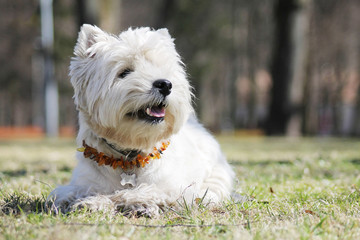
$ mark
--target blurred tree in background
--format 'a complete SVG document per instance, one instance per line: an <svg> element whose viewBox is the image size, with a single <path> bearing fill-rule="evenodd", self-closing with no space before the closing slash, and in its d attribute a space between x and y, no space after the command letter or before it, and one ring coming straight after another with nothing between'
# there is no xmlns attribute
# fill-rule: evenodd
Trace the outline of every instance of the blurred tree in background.
<svg viewBox="0 0 360 240"><path fill-rule="evenodd" d="M230 131L241 129L262 130L271 135L360 135L359 73L360 65L360 0L255 0L251 1L241 0L156 0L152 1L140 0L54 0L55 44L54 48L55 74L59 85L60 107L60 125L76 128L76 113L72 100L73 91L68 79L68 66L79 28L84 23L95 24L107 31L117 33L130 27L145 26L156 28L167 27L174 38L177 48L185 63L196 95L195 104L200 120L213 131ZM39 1L0 0L0 126L21 126L34 125L43 127L43 84L40 60L41 49L39 45L40 27Z"/></svg>

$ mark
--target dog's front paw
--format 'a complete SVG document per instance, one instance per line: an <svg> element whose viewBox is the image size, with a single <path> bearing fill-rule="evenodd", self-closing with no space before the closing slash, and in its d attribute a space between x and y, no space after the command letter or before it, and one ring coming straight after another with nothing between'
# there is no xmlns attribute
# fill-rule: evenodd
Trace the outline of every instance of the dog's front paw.
<svg viewBox="0 0 360 240"><path fill-rule="evenodd" d="M75 199L73 195L72 194L64 195L56 195L53 191L48 197L46 201L45 206L46 210L50 212L55 214L64 213L71 211L71 207Z"/></svg>
<svg viewBox="0 0 360 240"><path fill-rule="evenodd" d="M109 198L104 195L98 195L96 196L91 196L84 198L83 198L76 200L72 205L71 203L70 209L73 211L77 209L85 209L91 211L113 211L114 209L114 204Z"/></svg>
<svg viewBox="0 0 360 240"><path fill-rule="evenodd" d="M70 211L71 206L71 202L66 200L60 201L52 199L48 199L45 204L45 207L47 211L54 214L65 213L69 211Z"/></svg>
<svg viewBox="0 0 360 240"><path fill-rule="evenodd" d="M137 204L126 206L124 204L118 203L120 204L115 205L115 209L119 212L125 216L130 217L145 217L152 218L157 216L164 210L159 207L160 206L155 205Z"/></svg>

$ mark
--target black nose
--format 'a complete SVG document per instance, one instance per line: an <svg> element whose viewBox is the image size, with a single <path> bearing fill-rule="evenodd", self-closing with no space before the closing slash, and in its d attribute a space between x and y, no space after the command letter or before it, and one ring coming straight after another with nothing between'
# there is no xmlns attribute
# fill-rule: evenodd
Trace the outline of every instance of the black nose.
<svg viewBox="0 0 360 240"><path fill-rule="evenodd" d="M153 88L159 89L157 90L165 97L171 93L172 83L168 80L164 79L160 79L153 82Z"/></svg>

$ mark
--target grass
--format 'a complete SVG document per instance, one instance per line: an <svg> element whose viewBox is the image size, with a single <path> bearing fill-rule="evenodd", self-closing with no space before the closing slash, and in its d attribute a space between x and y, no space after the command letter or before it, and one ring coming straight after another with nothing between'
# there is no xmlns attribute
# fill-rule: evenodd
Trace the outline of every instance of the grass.
<svg viewBox="0 0 360 240"><path fill-rule="evenodd" d="M242 203L228 201L216 206L204 206L200 202L184 206L181 212L168 212L157 218L132 218L100 212L92 213L79 211L68 214L52 215L44 210L44 201L51 190L58 184L65 184L70 180L72 168L77 164L74 155L76 146L73 140L22 140L0 141L0 239L360 239L360 141L356 139L331 139L321 138L297 139L275 138L237 138L230 136L218 136L224 151L237 174L236 191L250 200Z"/></svg>

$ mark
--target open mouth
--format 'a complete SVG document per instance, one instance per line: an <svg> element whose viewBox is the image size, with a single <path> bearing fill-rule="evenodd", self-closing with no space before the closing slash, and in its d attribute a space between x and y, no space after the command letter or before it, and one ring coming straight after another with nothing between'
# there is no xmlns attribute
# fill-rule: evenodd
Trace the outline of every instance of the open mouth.
<svg viewBox="0 0 360 240"><path fill-rule="evenodd" d="M160 105L154 106L146 107L138 111L133 113L129 113L128 115L132 117L136 117L141 120L143 120L150 123L155 124L162 122L164 119L166 110L165 109L165 104L161 103Z"/></svg>

